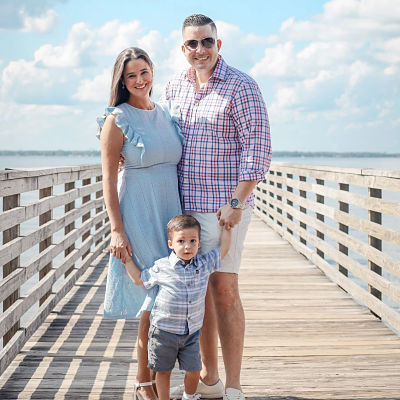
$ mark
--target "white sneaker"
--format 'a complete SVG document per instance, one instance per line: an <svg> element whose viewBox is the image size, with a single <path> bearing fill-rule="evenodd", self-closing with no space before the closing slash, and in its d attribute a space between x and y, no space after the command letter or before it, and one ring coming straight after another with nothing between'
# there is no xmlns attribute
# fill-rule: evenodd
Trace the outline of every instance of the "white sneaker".
<svg viewBox="0 0 400 400"><path fill-rule="evenodd" d="M207 399L222 398L224 395L224 386L221 380L219 379L216 384L212 385L207 385L200 380L197 388L196 393L200 394L202 399ZM173 399L178 398L182 398L184 391L184 385L182 384L171 388L170 393L170 398Z"/></svg>
<svg viewBox="0 0 400 400"><path fill-rule="evenodd" d="M192 395L187 395L185 392L182 397L182 400L200 400L201 396L200 394L196 393L195 393Z"/></svg>
<svg viewBox="0 0 400 400"><path fill-rule="evenodd" d="M234 388L227 388L225 393L223 396L223 400L245 400L244 394L239 390Z"/></svg>

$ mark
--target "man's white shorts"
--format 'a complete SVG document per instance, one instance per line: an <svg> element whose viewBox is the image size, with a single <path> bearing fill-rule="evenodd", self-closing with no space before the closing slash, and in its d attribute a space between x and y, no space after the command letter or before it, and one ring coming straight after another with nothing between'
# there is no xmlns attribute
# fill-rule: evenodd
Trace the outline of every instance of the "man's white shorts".
<svg viewBox="0 0 400 400"><path fill-rule="evenodd" d="M242 212L241 222L232 229L232 240L230 249L228 253L222 261L222 266L219 272L236 273L238 275L241 261L241 256L244 245L244 242L252 214L252 207L247 207ZM216 213L203 213L192 211L185 211L186 214L190 214L198 220L201 226L201 246L199 252L200 254L204 254L217 247L219 247L220 240L220 236L222 228L217 219Z"/></svg>

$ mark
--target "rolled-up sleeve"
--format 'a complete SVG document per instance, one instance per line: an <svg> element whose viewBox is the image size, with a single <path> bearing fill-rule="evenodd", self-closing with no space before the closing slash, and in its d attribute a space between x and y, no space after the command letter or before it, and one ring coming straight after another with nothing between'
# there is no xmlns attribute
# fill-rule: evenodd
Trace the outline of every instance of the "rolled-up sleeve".
<svg viewBox="0 0 400 400"><path fill-rule="evenodd" d="M158 284L158 278L159 268L156 263L153 267L144 269L141 273L141 277L143 284L146 289L149 289Z"/></svg>
<svg viewBox="0 0 400 400"><path fill-rule="evenodd" d="M256 83L252 84L248 82L241 84L234 97L232 103L232 116L238 135L241 145L240 167L239 180L244 181L252 180L257 181L263 180L268 171L271 159L271 152L270 129L267 111L261 92Z"/></svg>

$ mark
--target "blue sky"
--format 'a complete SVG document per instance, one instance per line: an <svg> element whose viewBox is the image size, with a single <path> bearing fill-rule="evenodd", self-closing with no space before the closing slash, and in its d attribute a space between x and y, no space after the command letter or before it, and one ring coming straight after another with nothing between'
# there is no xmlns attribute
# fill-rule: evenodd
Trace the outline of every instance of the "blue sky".
<svg viewBox="0 0 400 400"><path fill-rule="evenodd" d="M98 149L95 119L107 105L112 66L117 54L127 46L139 46L148 51L155 64L154 98L158 99L169 77L187 66L180 49L180 26L186 16L195 13L204 13L216 21L222 45L221 53L227 62L254 77L260 86L269 111L273 150L323 151L367 151L400 152L400 0L335 0L325 1L309 0L301 2L295 0L201 1L155 1L51 0L0 0L0 149L67 149L77 150Z"/></svg>

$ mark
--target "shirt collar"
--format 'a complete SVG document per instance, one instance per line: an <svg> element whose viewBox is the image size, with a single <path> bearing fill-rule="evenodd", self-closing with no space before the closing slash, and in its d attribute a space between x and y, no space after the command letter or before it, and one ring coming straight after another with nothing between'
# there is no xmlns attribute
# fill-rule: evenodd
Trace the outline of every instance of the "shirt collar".
<svg viewBox="0 0 400 400"><path fill-rule="evenodd" d="M197 255L193 258L192 259L189 264L187 264L182 260L178 257L174 251L172 251L169 257L169 261L171 266L175 268L176 268L177 265L185 267L191 265L195 265Z"/></svg>
<svg viewBox="0 0 400 400"><path fill-rule="evenodd" d="M216 79L223 81L224 81L228 78L226 77L228 70L228 66L224 60L220 54L215 68L212 74L209 79L209 80ZM193 83L195 83L195 70L192 66L187 72L186 76L189 81Z"/></svg>

